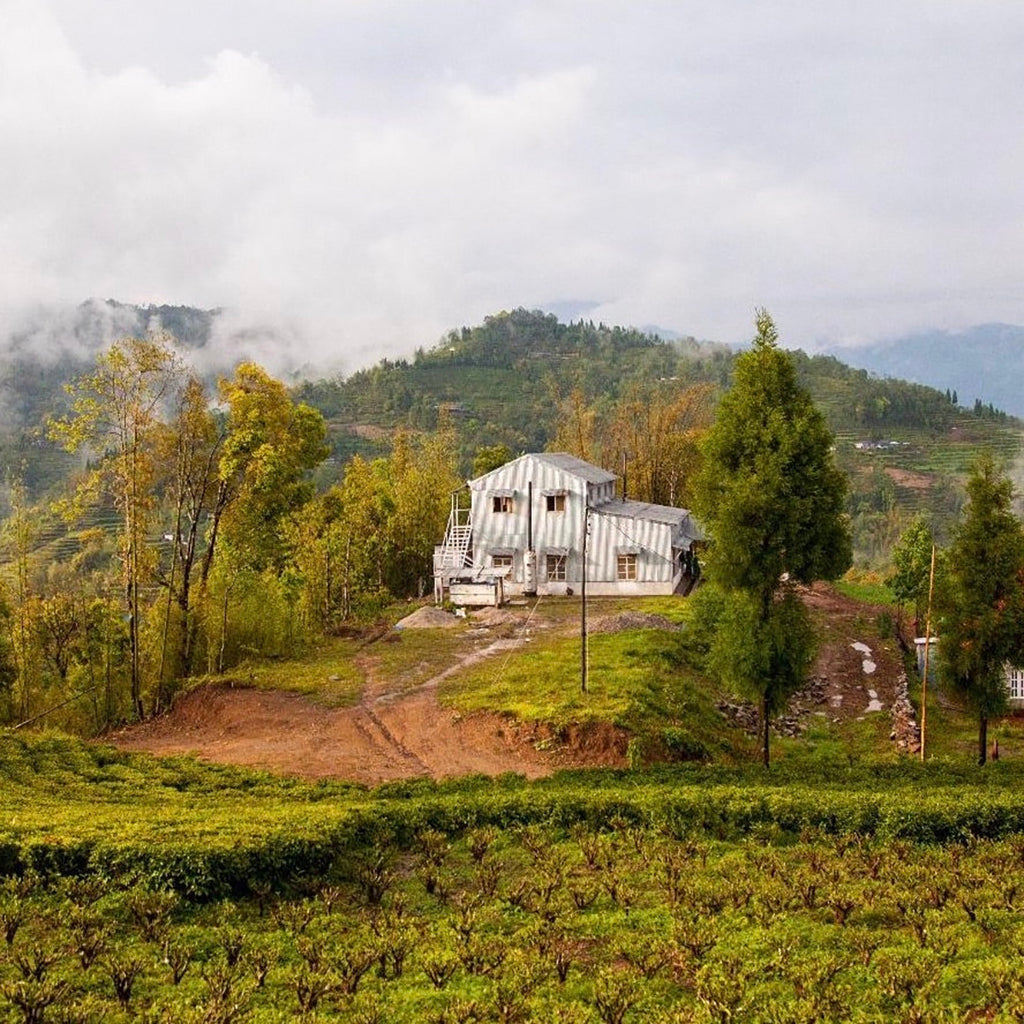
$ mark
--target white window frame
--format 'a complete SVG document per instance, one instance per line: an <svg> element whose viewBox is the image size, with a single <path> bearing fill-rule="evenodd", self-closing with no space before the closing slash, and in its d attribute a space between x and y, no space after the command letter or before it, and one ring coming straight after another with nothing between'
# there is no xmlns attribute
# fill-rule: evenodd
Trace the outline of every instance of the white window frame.
<svg viewBox="0 0 1024 1024"><path fill-rule="evenodd" d="M494 495L492 498L492 512L495 514L511 514L513 511L513 498L509 495Z"/></svg>
<svg viewBox="0 0 1024 1024"><path fill-rule="evenodd" d="M545 495L545 508L548 513L564 513L566 510L566 492L556 492Z"/></svg>
<svg viewBox="0 0 1024 1024"><path fill-rule="evenodd" d="M637 573L638 563L638 557L636 553L621 553L617 555L617 581L636 581L638 577Z"/></svg>
<svg viewBox="0 0 1024 1024"><path fill-rule="evenodd" d="M545 555L545 568L547 580L551 582L566 582L567 578L567 556L564 554L557 554L549 553Z"/></svg>
<svg viewBox="0 0 1024 1024"><path fill-rule="evenodd" d="M1010 700L1019 700L1024 701L1024 668L1014 667L1008 667L1006 672L1007 688L1008 696Z"/></svg>

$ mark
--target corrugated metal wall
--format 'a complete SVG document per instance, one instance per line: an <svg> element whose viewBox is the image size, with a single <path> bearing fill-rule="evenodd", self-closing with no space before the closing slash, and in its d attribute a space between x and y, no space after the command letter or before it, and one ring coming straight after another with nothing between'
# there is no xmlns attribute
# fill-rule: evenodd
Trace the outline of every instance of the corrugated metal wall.
<svg viewBox="0 0 1024 1024"><path fill-rule="evenodd" d="M671 539L672 531L669 525L648 520L618 516L602 515L599 510L591 514L591 531L588 543L588 579L596 582L617 580L617 558L620 553L636 553L636 578L638 582L667 581L672 579L678 567L672 557Z"/></svg>
<svg viewBox="0 0 1024 1024"><path fill-rule="evenodd" d="M587 482L528 454L471 483L474 567L490 569L492 553L515 551L510 581L523 581L523 554L528 546L528 493L533 483L533 545L538 554L539 583L546 584L545 554L566 549L566 586L577 588L582 578L580 554ZM636 553L636 583L658 582L670 587L678 569L671 549L672 527L667 524L624 516L601 515L599 507L591 510L588 543L588 583L617 583L617 556L625 549ZM592 506L614 498L614 483L589 485ZM547 511L546 492L565 490L565 509L561 512ZM498 494L511 495L511 512L493 512L493 499Z"/></svg>
<svg viewBox="0 0 1024 1024"><path fill-rule="evenodd" d="M533 483L533 545L538 554L542 577L545 550L567 548L567 582L580 579L579 552L585 499L585 482L548 463L528 455L505 465L482 479L483 486L471 481L474 566L481 568L490 567L492 550L516 549L512 578L521 582L523 571L522 556L528 545L528 493ZM547 512L545 491L565 490L565 509L561 512ZM498 492L511 492L512 512L493 513L492 499Z"/></svg>

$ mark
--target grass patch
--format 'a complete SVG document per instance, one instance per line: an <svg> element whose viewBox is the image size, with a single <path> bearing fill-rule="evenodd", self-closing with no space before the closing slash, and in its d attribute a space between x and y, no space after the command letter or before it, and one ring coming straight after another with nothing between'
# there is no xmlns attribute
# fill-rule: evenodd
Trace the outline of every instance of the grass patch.
<svg viewBox="0 0 1024 1024"><path fill-rule="evenodd" d="M365 679L355 659L361 645L359 641L351 638L326 637L299 657L294 658L243 664L222 675L196 677L192 685L234 683L266 690L281 690L298 692L328 706L350 706L357 701Z"/></svg>
<svg viewBox="0 0 1024 1024"><path fill-rule="evenodd" d="M374 681L386 686L389 691L398 693L419 686L453 666L473 649L464 624L444 628L393 630L378 640L362 649L361 657L369 666L369 674Z"/></svg>
<svg viewBox="0 0 1024 1024"><path fill-rule="evenodd" d="M547 722L555 725L602 720L618 721L624 717L645 684L645 671L633 660L629 665L623 657L623 638L634 634L596 635L589 640L588 687L586 694L581 691L580 638L550 637L534 638L520 648L469 668L442 684L441 697L444 702L464 712L487 710L510 714L523 721Z"/></svg>
<svg viewBox="0 0 1024 1024"><path fill-rule="evenodd" d="M879 604L895 607L895 602L891 592L884 583L880 573L856 569L852 569L841 579L834 584L836 590L845 597L858 601L870 604Z"/></svg>
<svg viewBox="0 0 1024 1024"><path fill-rule="evenodd" d="M592 635L588 642L587 692L582 692L580 641L578 637L538 637L501 657L473 666L442 684L441 699L462 712L496 711L526 722L542 722L558 727L607 721L628 729L639 738L641 753L687 759L723 756L745 746L743 736L729 726L714 706L715 692L708 682L684 663L678 633L646 629Z"/></svg>

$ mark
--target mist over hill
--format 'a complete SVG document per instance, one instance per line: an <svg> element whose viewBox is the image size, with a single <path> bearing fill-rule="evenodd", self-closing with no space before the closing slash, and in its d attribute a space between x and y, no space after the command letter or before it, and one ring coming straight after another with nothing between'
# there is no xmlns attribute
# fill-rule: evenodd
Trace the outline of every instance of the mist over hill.
<svg viewBox="0 0 1024 1024"><path fill-rule="evenodd" d="M136 305L112 300L89 299L76 306L39 306L0 317L0 359L6 365L38 364L48 368L58 365L73 372L92 363L97 353L117 338L167 332L188 355L189 361L200 373L211 376L232 371L239 361L254 360L278 376L293 380L340 369L341 358L309 360L310 347L300 331L281 324L270 325L247 320L230 311L218 308L205 310L183 305Z"/></svg>
<svg viewBox="0 0 1024 1024"><path fill-rule="evenodd" d="M833 347L830 352L847 364L884 376L893 377L956 392L961 405L971 407L977 399L986 405L991 404L1018 417L1024 417L1024 327L991 322L955 332L936 330L905 336L889 341L854 347Z"/></svg>

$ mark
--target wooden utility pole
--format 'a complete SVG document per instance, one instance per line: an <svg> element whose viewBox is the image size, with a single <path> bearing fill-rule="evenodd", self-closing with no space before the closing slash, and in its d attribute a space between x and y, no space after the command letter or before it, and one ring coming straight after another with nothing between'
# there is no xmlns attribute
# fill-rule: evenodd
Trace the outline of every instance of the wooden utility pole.
<svg viewBox="0 0 1024 1024"><path fill-rule="evenodd" d="M586 590L587 584L587 543L589 508L589 503L585 500L583 519L583 531L581 549L581 692L587 693L587 596Z"/></svg>
<svg viewBox="0 0 1024 1024"><path fill-rule="evenodd" d="M925 759L926 724L927 712L927 696L930 646L931 640L931 618L935 571L936 547L933 543L931 556L928 601L926 616L925 645L922 686L921 715L920 757L923 763Z"/></svg>

